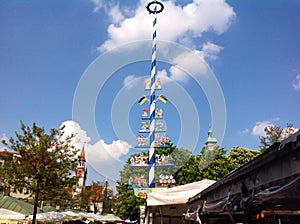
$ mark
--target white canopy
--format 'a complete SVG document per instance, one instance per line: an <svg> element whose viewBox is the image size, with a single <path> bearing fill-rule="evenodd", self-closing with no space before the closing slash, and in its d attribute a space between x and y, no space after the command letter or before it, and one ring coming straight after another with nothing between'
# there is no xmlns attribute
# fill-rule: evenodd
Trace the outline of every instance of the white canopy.
<svg viewBox="0 0 300 224"><path fill-rule="evenodd" d="M0 209L0 219L8 219L6 220L12 219L17 220L21 219L25 219L26 216L23 214L9 210L1 208Z"/></svg>
<svg viewBox="0 0 300 224"><path fill-rule="evenodd" d="M37 220L50 219L61 220L69 216L67 216L67 215L60 212L56 212L52 211L53 212L41 213L36 214L36 218ZM27 218L31 220L33 219L33 215L31 215Z"/></svg>
<svg viewBox="0 0 300 224"><path fill-rule="evenodd" d="M166 189L160 191L156 191L148 194L147 199L147 206L171 205L180 204L185 204L188 200L189 198L194 196L202 191L206 188L216 182L215 181L206 179L202 180L197 182Z"/></svg>
<svg viewBox="0 0 300 224"><path fill-rule="evenodd" d="M202 191L214 183L216 181L205 179L200 181L188 184L153 192L148 194L147 199L147 206L146 213L145 224L150 224L150 213L157 214L153 216L152 224L163 223L182 223L182 218L183 214L187 212L188 207L186 203L187 203L188 199L194 196Z"/></svg>

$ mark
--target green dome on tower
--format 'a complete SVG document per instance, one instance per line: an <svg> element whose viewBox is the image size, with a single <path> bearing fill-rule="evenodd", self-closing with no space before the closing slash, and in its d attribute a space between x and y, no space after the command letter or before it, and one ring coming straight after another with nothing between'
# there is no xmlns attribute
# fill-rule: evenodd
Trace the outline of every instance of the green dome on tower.
<svg viewBox="0 0 300 224"><path fill-rule="evenodd" d="M213 138L213 133L211 128L209 128L208 132L208 136L206 142L205 141L206 149L214 149L215 146L217 146L217 140L214 136Z"/></svg>

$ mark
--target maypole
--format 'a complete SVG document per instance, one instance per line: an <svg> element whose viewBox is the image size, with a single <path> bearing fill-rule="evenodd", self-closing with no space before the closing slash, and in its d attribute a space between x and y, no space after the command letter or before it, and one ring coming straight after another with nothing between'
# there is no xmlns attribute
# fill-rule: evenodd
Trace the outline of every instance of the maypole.
<svg viewBox="0 0 300 224"><path fill-rule="evenodd" d="M151 65L150 84L150 131L149 138L150 142L149 155L149 187L151 188L155 187L154 177L155 175L155 153L154 155L155 149L155 126L156 118L155 120L156 102L155 96L156 84L156 35L157 13L157 5L155 5L154 10L153 12L151 9L151 4L157 4L157 0L156 2L149 3L147 7L147 9L150 13L154 13L155 17L153 22L152 49L152 61Z"/></svg>
<svg viewBox="0 0 300 224"><path fill-rule="evenodd" d="M163 117L163 112L161 108L156 108L156 102L159 100L166 104L167 99L162 95L156 96L156 90L160 90L161 88L160 78L157 77L156 64L156 49L157 27L157 14L163 11L164 7L162 3L158 1L151 1L146 7L149 13L150 14L154 14L152 41L152 46L151 69L150 78L145 80L145 90L150 91L149 97L143 96L139 101L140 106L147 101L149 102L149 108L144 108L142 116L142 124L137 139L137 144L136 148L148 148L148 156L144 153L132 155L130 159L130 167L135 168L145 168L149 170L148 175L148 182L143 175L140 177L130 177L128 183L129 189L134 189L137 196L141 197L145 197L147 193L151 192L151 189L158 187L169 187L174 185L175 181L172 175L159 174L159 180L155 182L155 168L157 167L174 166L172 156L160 153L160 155L156 155L155 150L157 148L168 148L167 141L168 143L168 138L165 133L166 131L166 126Z"/></svg>

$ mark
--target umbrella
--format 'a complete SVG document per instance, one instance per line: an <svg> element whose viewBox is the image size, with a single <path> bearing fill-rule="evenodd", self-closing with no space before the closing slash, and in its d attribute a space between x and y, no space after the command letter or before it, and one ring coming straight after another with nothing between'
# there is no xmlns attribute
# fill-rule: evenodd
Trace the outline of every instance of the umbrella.
<svg viewBox="0 0 300 224"><path fill-rule="evenodd" d="M87 216L91 217L97 220L99 220L104 216L96 214L92 213L87 213Z"/></svg>
<svg viewBox="0 0 300 224"><path fill-rule="evenodd" d="M67 218L68 216L65 214L58 212L49 212L45 213L40 213L36 215L36 219L39 220L47 219L58 220L62 220ZM33 219L33 215L32 215L28 217L29 220Z"/></svg>
<svg viewBox="0 0 300 224"><path fill-rule="evenodd" d="M103 221L110 222L122 221L122 219L117 216L113 214L107 214L105 215L99 219L99 220L103 222Z"/></svg>

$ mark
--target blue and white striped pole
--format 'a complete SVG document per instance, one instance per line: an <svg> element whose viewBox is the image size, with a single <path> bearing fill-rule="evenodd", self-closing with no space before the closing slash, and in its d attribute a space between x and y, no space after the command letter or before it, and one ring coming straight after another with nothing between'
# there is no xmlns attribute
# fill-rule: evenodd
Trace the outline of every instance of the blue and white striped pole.
<svg viewBox="0 0 300 224"><path fill-rule="evenodd" d="M154 2L149 3L147 7L148 12L156 15L155 16L153 23L152 54L151 73L150 78L150 125L149 132L150 130L149 137L150 142L149 153L149 187L154 189L155 185L155 125L156 121L155 117L156 107L156 98L155 94L156 84L156 33L157 17L157 13L158 13L162 12L163 8L164 8L162 3L157 1L152 1ZM152 4L154 4L155 5L154 10L150 9ZM159 5L161 9L157 10L157 9L157 5Z"/></svg>
<svg viewBox="0 0 300 224"><path fill-rule="evenodd" d="M156 104L155 95L155 91L156 71L156 24L157 20L156 13L155 14L155 18L153 22L153 32L152 53L151 73L150 80L150 128L149 141L150 139L149 158L149 187L154 189L155 185L155 155L155 121L156 123L155 116Z"/></svg>

